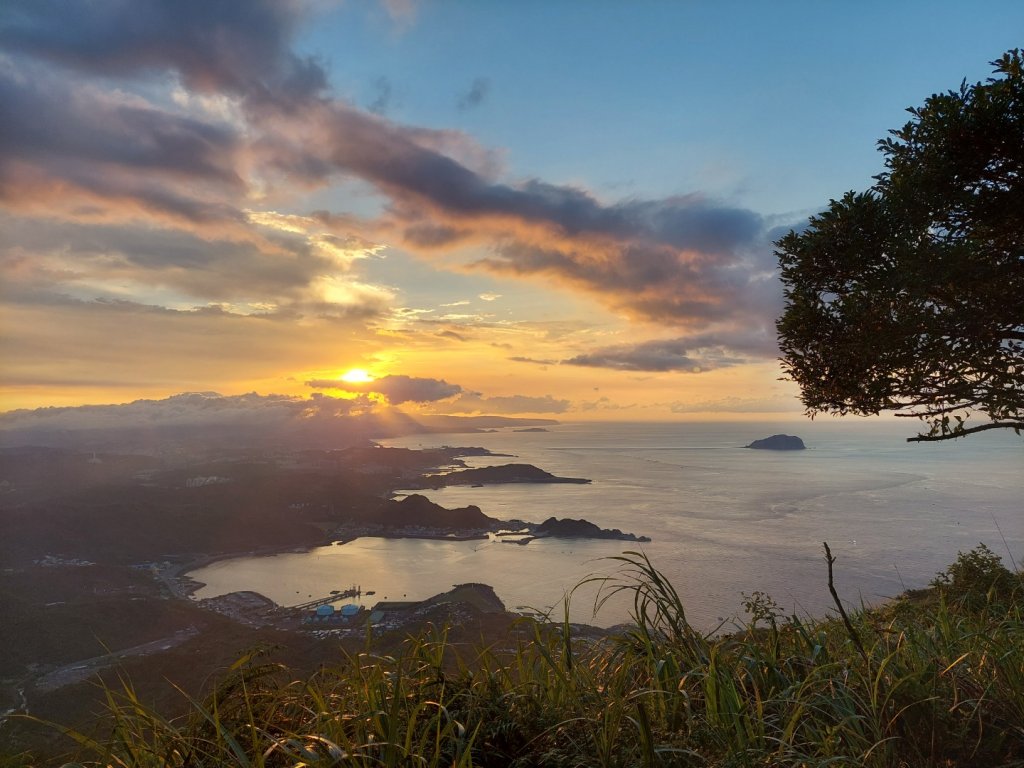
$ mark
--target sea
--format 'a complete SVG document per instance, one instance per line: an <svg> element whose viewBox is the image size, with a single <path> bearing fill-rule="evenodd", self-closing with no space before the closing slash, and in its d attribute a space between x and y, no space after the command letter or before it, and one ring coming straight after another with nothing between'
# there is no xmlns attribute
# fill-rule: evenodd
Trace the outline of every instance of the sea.
<svg viewBox="0 0 1024 768"><path fill-rule="evenodd" d="M356 601L370 608L378 600L421 600L466 582L489 583L509 609L606 627L631 620L632 592L615 589L629 583L635 572L622 558L644 557L671 583L681 599L690 623L705 632L731 628L744 618L744 600L756 592L768 594L786 615L817 618L833 610L823 546L827 541L835 558L835 586L847 606L873 605L928 583L961 553L984 543L1011 567L1024 566L1024 439L1009 430L993 430L953 441L908 444L918 422L887 419L820 419L802 422L650 423L565 423L530 432L508 428L486 433L418 435L381 441L395 447L478 446L516 458L466 457L470 467L523 461L560 476L589 478L590 484L459 486L424 492L433 501L449 508L475 504L492 517L540 522L549 517L584 518L600 526L650 537L650 543L598 540L541 539L522 546L500 540L450 541L369 538L272 556L229 558L188 574L205 585L194 594L198 599L240 590L256 590L284 607L357 585L363 593ZM778 432L799 435L808 447L802 451L751 450L743 446Z"/></svg>

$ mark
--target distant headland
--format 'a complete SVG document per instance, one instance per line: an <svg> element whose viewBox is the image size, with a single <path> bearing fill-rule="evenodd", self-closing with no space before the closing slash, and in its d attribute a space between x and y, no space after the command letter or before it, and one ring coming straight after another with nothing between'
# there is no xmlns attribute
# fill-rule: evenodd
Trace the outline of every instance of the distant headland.
<svg viewBox="0 0 1024 768"><path fill-rule="evenodd" d="M436 488L454 485L482 485L516 483L551 483L584 484L591 483L590 479L559 477L530 464L515 463L503 465L459 470L439 475L435 475L424 478L425 482Z"/></svg>

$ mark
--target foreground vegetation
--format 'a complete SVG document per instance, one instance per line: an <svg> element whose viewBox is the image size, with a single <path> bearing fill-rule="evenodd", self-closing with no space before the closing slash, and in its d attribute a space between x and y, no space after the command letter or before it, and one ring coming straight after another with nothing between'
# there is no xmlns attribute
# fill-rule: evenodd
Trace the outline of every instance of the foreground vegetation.
<svg viewBox="0 0 1024 768"><path fill-rule="evenodd" d="M107 692L109 727L98 742L77 733L83 764L125 766L932 766L1024 766L1024 582L984 546L961 555L928 589L883 606L819 621L782 616L772 599L758 592L747 598L748 623L729 635L705 636L691 628L677 594L642 553L625 553L622 576L605 589L631 591L636 624L629 632L600 642L581 640L569 624L524 624L526 635L508 646L464 651L447 642L444 629L427 629L395 656L374 655L373 644L306 680L295 682L287 671L255 654L240 660L204 700L190 700L189 715L170 721L142 704L129 686Z"/></svg>

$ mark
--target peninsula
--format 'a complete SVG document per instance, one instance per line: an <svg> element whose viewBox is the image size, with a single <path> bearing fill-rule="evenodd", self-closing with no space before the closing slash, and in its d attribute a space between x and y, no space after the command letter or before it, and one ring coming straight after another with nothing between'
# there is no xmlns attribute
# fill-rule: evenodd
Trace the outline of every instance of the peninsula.
<svg viewBox="0 0 1024 768"><path fill-rule="evenodd" d="M527 464L509 464L503 465L459 470L424 478L426 482L431 483L430 487L437 488L454 485L485 485L515 483L585 484L590 483L590 479L558 477L533 465Z"/></svg>
<svg viewBox="0 0 1024 768"><path fill-rule="evenodd" d="M650 538L646 536L637 536L631 533L624 533L619 528L609 529L602 529L595 524L584 519L573 519L569 518L559 519L552 516L544 521L534 529L537 537L606 539L639 542L651 542Z"/></svg>
<svg viewBox="0 0 1024 768"><path fill-rule="evenodd" d="M591 522L584 519L573 519L569 518L559 519L552 516L539 524L511 521L507 523L515 529L502 531L496 535L504 537L504 542L525 545L534 540L543 538L566 539L596 539L626 541L642 543L651 542L650 537L626 533L617 528L611 529L603 529Z"/></svg>

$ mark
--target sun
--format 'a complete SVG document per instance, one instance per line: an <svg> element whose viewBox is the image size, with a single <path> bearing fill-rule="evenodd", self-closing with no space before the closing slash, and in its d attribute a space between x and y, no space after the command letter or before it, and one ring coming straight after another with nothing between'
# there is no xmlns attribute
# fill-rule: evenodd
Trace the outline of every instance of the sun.
<svg viewBox="0 0 1024 768"><path fill-rule="evenodd" d="M353 368L343 374L338 378L342 381L349 383L365 383L373 381L374 377L369 374L366 370L359 368Z"/></svg>

